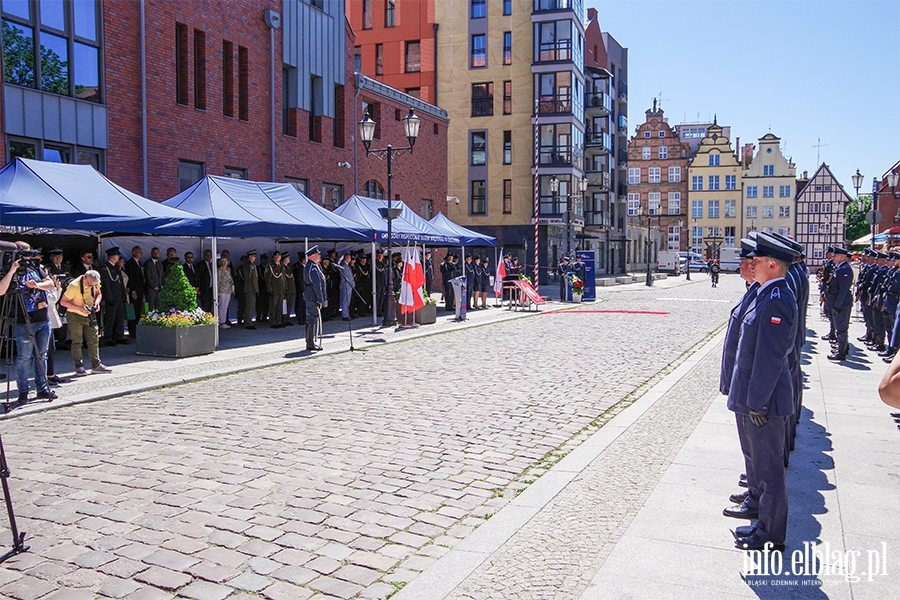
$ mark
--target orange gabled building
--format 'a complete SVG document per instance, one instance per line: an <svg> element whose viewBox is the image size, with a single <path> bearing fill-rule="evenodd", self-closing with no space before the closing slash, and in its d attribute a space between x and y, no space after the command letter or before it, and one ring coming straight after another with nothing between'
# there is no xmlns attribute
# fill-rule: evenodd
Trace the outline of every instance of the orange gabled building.
<svg viewBox="0 0 900 600"><path fill-rule="evenodd" d="M439 41L433 0L346 0L346 11L347 17L356 35L355 56L355 70L432 104L436 104L436 81L435 48Z"/></svg>

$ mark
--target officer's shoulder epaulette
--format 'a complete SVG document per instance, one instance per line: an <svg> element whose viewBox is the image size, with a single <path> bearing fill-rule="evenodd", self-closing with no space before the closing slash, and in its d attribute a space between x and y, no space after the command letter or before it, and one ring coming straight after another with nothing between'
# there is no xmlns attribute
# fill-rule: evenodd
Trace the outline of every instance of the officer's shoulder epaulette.
<svg viewBox="0 0 900 600"><path fill-rule="evenodd" d="M770 297L771 298L773 299L780 298L781 294L780 293L780 288L776 287L775 286L772 290Z"/></svg>

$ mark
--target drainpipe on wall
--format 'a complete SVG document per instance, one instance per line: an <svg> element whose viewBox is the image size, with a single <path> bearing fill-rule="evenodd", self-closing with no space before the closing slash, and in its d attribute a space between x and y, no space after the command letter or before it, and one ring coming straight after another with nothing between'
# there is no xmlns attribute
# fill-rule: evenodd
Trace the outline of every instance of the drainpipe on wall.
<svg viewBox="0 0 900 600"><path fill-rule="evenodd" d="M144 0L140 0L139 8L140 16L140 67L141 89L141 126L142 170L142 195L147 198L149 194L148 183L148 162L147 115L147 96L146 73L146 44L145 21L145 4Z"/></svg>
<svg viewBox="0 0 900 600"><path fill-rule="evenodd" d="M266 25L270 30L270 165L271 169L270 176L272 182L276 182L276 167L275 158L276 154L275 150L276 138L275 125L276 121L275 114L276 107L275 84L275 30L279 28L281 23L281 17L279 12L268 8L264 13L264 21Z"/></svg>
<svg viewBox="0 0 900 600"><path fill-rule="evenodd" d="M433 94L433 103L436 107L438 104L438 50L437 52L438 44L438 32L439 24L433 24L434 40L434 71Z"/></svg>
<svg viewBox="0 0 900 600"><path fill-rule="evenodd" d="M358 73L354 73L355 93L354 110L353 143L354 160L353 164L354 174L354 194L359 194L358 179L358 165L359 161L358 156L358 137L356 128L359 121L358 113L359 109L359 100L361 84L361 75Z"/></svg>

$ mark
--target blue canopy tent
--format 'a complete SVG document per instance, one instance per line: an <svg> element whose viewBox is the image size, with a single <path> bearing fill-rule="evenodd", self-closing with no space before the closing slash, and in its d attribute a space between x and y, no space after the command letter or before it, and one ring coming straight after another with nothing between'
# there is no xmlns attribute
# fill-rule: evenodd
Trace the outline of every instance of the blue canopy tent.
<svg viewBox="0 0 900 600"><path fill-rule="evenodd" d="M0 225L7 226L78 230L93 232L153 233L163 235L203 236L212 234L212 223L209 219L155 202L132 193L109 180L89 165L63 164L16 158L0 170Z"/></svg>
<svg viewBox="0 0 900 600"><path fill-rule="evenodd" d="M319 240L366 241L370 239L356 224L315 204L289 184L245 181L216 176L207 176L179 194L165 201L164 205L207 217L212 220L214 236L223 237L250 237L257 236Z"/></svg>
<svg viewBox="0 0 900 600"><path fill-rule="evenodd" d="M470 230L452 221L441 212L440 212L427 222L435 227L459 238L462 246L478 246L495 247L496 243L496 238Z"/></svg>

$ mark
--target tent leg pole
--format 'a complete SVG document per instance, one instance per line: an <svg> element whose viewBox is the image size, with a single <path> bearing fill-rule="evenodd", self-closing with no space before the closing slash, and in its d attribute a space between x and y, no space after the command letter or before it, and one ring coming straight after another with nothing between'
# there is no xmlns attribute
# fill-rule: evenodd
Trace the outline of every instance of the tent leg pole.
<svg viewBox="0 0 900 600"><path fill-rule="evenodd" d="M377 295L376 272L375 262L376 260L376 254L375 243L373 240L372 245L372 252L371 250L372 261L370 265L371 274L372 296L372 307L373 311L372 315L373 321L373 326L377 327L378 324L377 319Z"/></svg>
<svg viewBox="0 0 900 600"><path fill-rule="evenodd" d="M215 347L219 348L219 331L220 331L218 323L219 319L217 280L217 257L217 237L211 237L211 249L213 260L212 283L213 305L213 314L216 318L215 333Z"/></svg>

